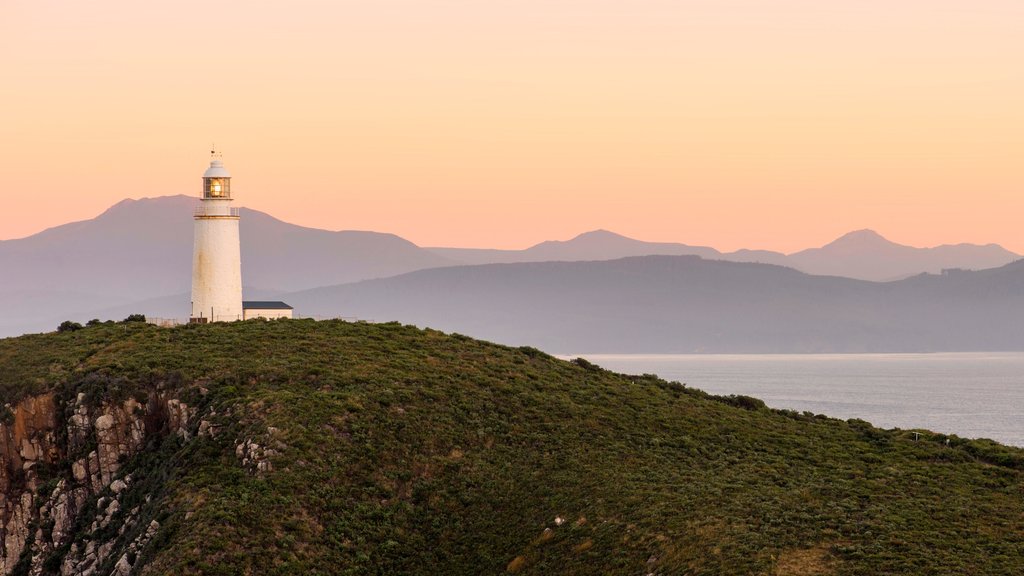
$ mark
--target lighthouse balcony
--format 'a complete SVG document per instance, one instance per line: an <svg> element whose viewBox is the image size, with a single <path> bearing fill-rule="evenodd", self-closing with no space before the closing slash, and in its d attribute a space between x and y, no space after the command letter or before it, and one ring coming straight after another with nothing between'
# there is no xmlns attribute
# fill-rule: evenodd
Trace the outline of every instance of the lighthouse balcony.
<svg viewBox="0 0 1024 576"><path fill-rule="evenodd" d="M200 205L195 207L194 212L194 217L203 218L238 218L240 215L240 209L224 206L214 206Z"/></svg>

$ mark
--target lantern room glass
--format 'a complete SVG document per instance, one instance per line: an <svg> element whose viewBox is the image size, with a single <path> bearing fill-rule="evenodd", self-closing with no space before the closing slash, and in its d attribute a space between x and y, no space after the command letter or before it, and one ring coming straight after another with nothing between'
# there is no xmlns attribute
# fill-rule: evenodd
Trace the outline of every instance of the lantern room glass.
<svg viewBox="0 0 1024 576"><path fill-rule="evenodd" d="M207 177L203 179L204 181L204 198L230 198L230 178L224 177Z"/></svg>

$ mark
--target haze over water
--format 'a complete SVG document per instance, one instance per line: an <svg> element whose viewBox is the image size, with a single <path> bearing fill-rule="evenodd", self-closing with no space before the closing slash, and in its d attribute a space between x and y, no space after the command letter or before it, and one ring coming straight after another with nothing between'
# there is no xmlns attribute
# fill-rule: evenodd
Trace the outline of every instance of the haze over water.
<svg viewBox="0 0 1024 576"><path fill-rule="evenodd" d="M843 419L859 418L885 428L924 429L971 438L988 438L1011 445L1024 446L1024 353L943 353L936 354L762 355L584 355L588 360L613 371L634 374L649 373L715 394L743 394L763 399L770 407L813 412Z"/></svg>

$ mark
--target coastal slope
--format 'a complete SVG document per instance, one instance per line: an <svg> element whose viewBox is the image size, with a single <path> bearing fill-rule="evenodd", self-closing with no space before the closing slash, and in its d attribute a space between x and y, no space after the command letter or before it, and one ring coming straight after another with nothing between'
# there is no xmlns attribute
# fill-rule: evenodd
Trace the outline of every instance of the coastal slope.
<svg viewBox="0 0 1024 576"><path fill-rule="evenodd" d="M0 340L0 397L7 407L0 426L1 573L5 574L613 574L1011 574L1024 567L1024 452L985 441L873 428L871 424L769 409L752 397L717 397L651 376L616 375L584 361L564 362L529 347L513 348L410 326L284 319L162 329L141 323L109 323L69 331Z"/></svg>

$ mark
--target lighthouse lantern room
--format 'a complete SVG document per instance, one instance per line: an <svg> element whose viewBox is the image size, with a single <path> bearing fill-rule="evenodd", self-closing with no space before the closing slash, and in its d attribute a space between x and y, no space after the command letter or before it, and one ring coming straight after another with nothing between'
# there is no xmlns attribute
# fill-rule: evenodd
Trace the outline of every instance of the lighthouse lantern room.
<svg viewBox="0 0 1024 576"><path fill-rule="evenodd" d="M230 174L224 166L220 154L212 150L210 166L203 175L203 192L201 200L194 213L194 246L190 321L196 323L241 320L243 316L238 208L231 208Z"/></svg>

